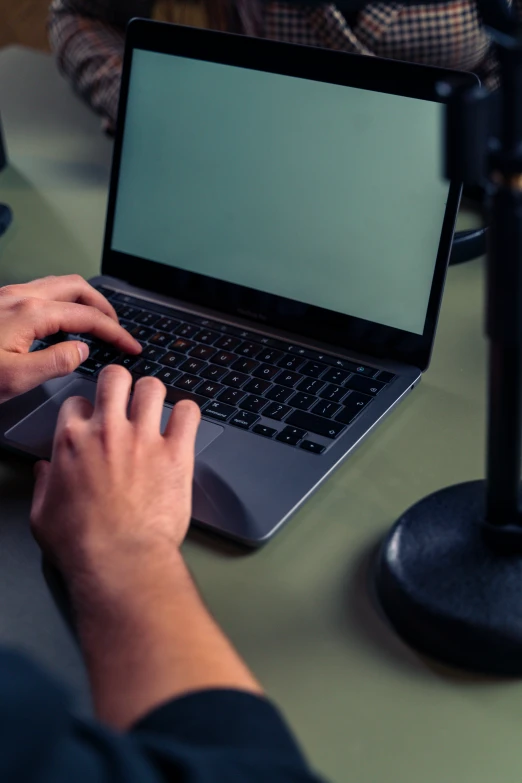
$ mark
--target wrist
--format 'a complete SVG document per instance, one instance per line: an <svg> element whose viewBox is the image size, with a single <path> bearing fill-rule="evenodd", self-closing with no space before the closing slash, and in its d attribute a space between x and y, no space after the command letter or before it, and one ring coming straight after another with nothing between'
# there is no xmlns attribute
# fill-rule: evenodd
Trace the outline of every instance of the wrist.
<svg viewBox="0 0 522 783"><path fill-rule="evenodd" d="M92 623L97 617L104 622L107 617L122 616L136 612L141 615L152 602L159 603L185 589L191 579L179 549L162 547L161 549L142 550L130 557L119 554L112 557L105 557L89 567L85 567L64 575L79 622L89 619Z"/></svg>

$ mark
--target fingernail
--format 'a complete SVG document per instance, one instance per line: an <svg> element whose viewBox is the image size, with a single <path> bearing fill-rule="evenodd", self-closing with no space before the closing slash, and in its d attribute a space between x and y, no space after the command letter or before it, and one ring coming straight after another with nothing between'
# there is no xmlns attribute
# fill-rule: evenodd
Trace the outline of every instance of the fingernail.
<svg viewBox="0 0 522 783"><path fill-rule="evenodd" d="M80 355L81 363L82 363L88 358L89 354L89 349L88 345L82 342L78 342L77 345L78 351Z"/></svg>

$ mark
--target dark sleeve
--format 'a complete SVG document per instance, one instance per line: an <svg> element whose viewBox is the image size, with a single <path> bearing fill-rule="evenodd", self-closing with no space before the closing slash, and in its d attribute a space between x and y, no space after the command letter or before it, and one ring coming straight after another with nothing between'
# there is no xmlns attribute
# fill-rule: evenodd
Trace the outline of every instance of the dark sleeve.
<svg viewBox="0 0 522 783"><path fill-rule="evenodd" d="M239 691L213 691L201 692L168 702L144 718L127 735L117 734L93 722L81 721L70 715L66 693L37 669L14 653L1 653L0 658L0 752L3 783L193 783L201 781L205 783L320 783L309 770L297 746L279 713L267 700Z"/></svg>

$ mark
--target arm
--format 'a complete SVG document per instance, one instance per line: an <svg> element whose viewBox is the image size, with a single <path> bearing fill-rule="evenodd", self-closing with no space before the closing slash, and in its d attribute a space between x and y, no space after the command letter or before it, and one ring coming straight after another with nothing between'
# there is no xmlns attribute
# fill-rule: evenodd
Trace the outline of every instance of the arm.
<svg viewBox="0 0 522 783"><path fill-rule="evenodd" d="M74 606L97 713L104 723L120 730L131 728L132 744L121 758L137 753L146 766L140 773L140 783L149 783L144 769L155 770L159 780L193 781L197 779L218 783L311 783L313 779L279 715L261 695L261 688L207 611L179 552L190 522L195 439L200 417L198 406L188 401L177 403L162 435L159 430L166 388L154 377L138 379L129 405L132 377L123 367L109 366L99 376L95 407L82 398L69 398L61 408L54 442L52 463L39 462L31 519L34 534L46 553L53 559L66 580ZM112 763L113 776L106 780L119 781ZM130 773L120 780L134 783Z"/></svg>
<svg viewBox="0 0 522 783"><path fill-rule="evenodd" d="M206 610L178 551L190 522L194 444L200 416L196 404L183 402L175 407L164 435L158 430L166 391L162 382L149 376L136 382L129 419L127 413L132 378L122 367L108 366L99 377L95 410L85 400L69 399L62 407L53 448L53 463L40 463L33 510L33 527L39 542L56 558L68 584L74 604L98 717L116 728L127 728L156 705L190 692L210 688L234 688L259 694L260 688Z"/></svg>
<svg viewBox="0 0 522 783"><path fill-rule="evenodd" d="M53 0L50 10L49 25L49 36L52 47L56 54L59 68L65 74L82 97L113 126L116 119L124 46L124 32L127 22L134 16L150 16L152 0L129 0L125 2L118 0Z"/></svg>

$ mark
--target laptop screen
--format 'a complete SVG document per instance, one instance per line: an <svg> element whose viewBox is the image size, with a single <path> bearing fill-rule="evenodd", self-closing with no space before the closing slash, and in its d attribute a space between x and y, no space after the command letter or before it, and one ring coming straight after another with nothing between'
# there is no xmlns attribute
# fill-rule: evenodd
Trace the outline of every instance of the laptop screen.
<svg viewBox="0 0 522 783"><path fill-rule="evenodd" d="M417 334L423 333L449 187L441 175L440 138L442 105L433 102L137 49L133 54L111 243L113 250Z"/></svg>

